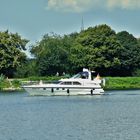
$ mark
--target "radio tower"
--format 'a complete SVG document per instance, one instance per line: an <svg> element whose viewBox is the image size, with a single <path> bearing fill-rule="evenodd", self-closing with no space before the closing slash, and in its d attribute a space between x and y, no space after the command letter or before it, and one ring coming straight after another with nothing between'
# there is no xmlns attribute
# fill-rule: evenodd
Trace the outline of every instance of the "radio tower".
<svg viewBox="0 0 140 140"><path fill-rule="evenodd" d="M82 15L81 27L81 31L84 31L84 26L83 17Z"/></svg>

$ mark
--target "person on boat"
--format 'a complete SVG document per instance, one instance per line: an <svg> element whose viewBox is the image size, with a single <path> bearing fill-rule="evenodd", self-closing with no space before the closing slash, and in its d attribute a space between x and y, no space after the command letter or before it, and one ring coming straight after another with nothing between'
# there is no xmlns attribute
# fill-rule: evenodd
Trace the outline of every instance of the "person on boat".
<svg viewBox="0 0 140 140"><path fill-rule="evenodd" d="M59 76L59 73L57 71L56 76Z"/></svg>
<svg viewBox="0 0 140 140"><path fill-rule="evenodd" d="M63 72L62 75L65 76L65 72Z"/></svg>

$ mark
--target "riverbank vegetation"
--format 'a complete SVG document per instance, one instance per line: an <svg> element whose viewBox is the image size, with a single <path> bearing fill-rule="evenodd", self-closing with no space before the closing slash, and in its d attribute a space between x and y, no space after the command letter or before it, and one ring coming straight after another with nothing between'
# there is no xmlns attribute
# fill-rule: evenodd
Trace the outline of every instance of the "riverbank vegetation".
<svg viewBox="0 0 140 140"><path fill-rule="evenodd" d="M26 78L30 80L29 76L35 79L39 77L45 80L49 77L50 79L56 75L56 72L59 76L67 75L72 75L80 71L85 67L95 71L104 77L108 77L109 85L106 87L107 89L124 87L125 88L129 87L130 88L134 86L139 88L139 78L134 78L140 76L140 54L139 56L140 48L140 39L135 37L130 33L126 31L123 31L116 33L110 26L103 24L83 30L78 33L77 32L66 35L61 36L54 33L50 34L45 34L42 39L34 44L29 46L31 55L34 57L28 58L25 52L27 44L29 41L28 39L24 39L17 33L13 34L8 31L0 32L0 74L4 75L7 78L22 79ZM4 81L5 85L0 86L4 87L9 84ZM119 78L117 77L129 77L127 78ZM130 84L126 85L127 81ZM3 84L3 82L0 83Z"/></svg>
<svg viewBox="0 0 140 140"><path fill-rule="evenodd" d="M140 89L140 77L106 77L106 84L105 89L108 90L114 90L129 89Z"/></svg>
<svg viewBox="0 0 140 140"><path fill-rule="evenodd" d="M20 87L24 84L35 83L39 83L40 79L41 80L45 83L45 82L49 83L48 82L56 81L62 78L67 78L63 76L57 77L59 76L52 76L54 77L49 76L47 77L31 77L20 79L0 79L0 90L7 91L14 91L18 90L22 91L23 89ZM106 79L106 84L104 88L106 90L114 90L131 89L140 89L140 77L102 77Z"/></svg>

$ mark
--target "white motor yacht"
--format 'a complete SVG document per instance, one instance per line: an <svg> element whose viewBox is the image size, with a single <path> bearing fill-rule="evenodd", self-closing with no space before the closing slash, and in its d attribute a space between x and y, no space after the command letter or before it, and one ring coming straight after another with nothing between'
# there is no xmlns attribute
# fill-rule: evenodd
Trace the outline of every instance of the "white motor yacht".
<svg viewBox="0 0 140 140"><path fill-rule="evenodd" d="M56 95L54 96L65 95L100 95L104 94L104 91L102 87L102 83L104 84L105 81L99 76L99 73L93 80L92 77L92 72L89 70L84 68L82 72L80 72L72 77L70 78L65 79L61 79L56 83L46 84L41 81L40 80L39 84L26 85L22 86L30 95L45 95L49 96Z"/></svg>

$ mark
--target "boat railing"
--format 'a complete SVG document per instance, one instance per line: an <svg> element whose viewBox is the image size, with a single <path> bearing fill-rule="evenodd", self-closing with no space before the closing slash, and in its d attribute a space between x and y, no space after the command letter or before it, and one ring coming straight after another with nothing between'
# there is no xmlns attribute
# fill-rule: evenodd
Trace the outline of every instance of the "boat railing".
<svg viewBox="0 0 140 140"><path fill-rule="evenodd" d="M26 86L27 85L32 85L45 84L55 84L53 83L57 84L61 82L57 81L45 81L39 80L41 81L22 81L22 85Z"/></svg>

